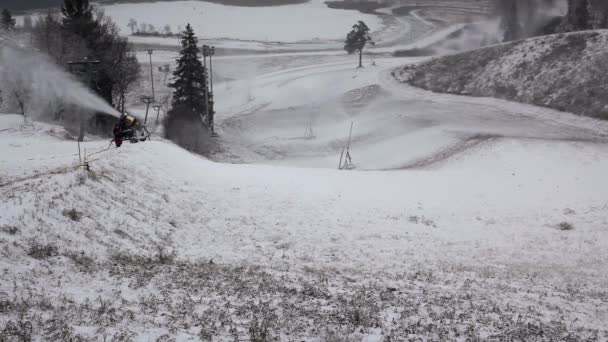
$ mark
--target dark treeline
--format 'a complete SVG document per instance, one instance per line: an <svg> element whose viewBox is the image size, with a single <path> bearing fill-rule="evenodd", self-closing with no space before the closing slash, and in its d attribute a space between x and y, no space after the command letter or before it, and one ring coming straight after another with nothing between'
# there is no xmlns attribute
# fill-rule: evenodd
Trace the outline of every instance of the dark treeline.
<svg viewBox="0 0 608 342"><path fill-rule="evenodd" d="M1 7L7 9L14 12L38 9L46 9L50 8L59 9L62 3L62 0L1 0Z"/></svg>
<svg viewBox="0 0 608 342"><path fill-rule="evenodd" d="M501 24L504 31L504 40L509 41L526 38L538 35L596 29L608 28L608 1L603 0L496 0L496 12L503 19ZM556 15L556 9L562 1L567 1L567 13L563 16Z"/></svg>

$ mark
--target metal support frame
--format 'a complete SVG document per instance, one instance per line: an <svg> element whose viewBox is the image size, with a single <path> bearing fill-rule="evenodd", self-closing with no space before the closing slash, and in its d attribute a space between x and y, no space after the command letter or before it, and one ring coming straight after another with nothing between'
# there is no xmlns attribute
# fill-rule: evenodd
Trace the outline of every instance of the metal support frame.
<svg viewBox="0 0 608 342"><path fill-rule="evenodd" d="M82 61L72 62L68 62L70 72L75 73L72 66L83 66L86 68L87 82L89 87L93 88L93 65L101 64L99 60L93 60L86 57ZM84 141L85 129L86 129L84 116L83 118L82 114L80 117L78 142Z"/></svg>
<svg viewBox="0 0 608 342"><path fill-rule="evenodd" d="M152 95L152 99L155 100L155 94L154 83L153 72L152 59L153 49L148 49L147 52L149 54L150 68L151 83Z"/></svg>

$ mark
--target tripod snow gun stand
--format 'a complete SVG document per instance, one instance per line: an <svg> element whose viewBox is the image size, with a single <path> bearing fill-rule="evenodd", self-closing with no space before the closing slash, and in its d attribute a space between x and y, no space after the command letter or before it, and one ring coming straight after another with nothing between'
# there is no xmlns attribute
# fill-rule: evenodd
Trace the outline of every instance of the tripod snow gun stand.
<svg viewBox="0 0 608 342"><path fill-rule="evenodd" d="M342 151L338 167L339 170L351 170L355 168L355 166L352 162L352 159L350 153L350 146L352 138L352 133L354 122L351 122L350 132L349 137L348 143L346 149L343 148Z"/></svg>

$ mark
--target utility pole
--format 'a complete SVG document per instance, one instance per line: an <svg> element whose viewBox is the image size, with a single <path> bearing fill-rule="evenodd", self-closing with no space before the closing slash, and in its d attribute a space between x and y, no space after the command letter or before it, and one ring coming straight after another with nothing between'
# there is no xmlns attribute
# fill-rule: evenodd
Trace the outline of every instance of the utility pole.
<svg viewBox="0 0 608 342"><path fill-rule="evenodd" d="M85 56L82 61L76 62L68 62L69 68L72 73L76 73L81 75L86 73L86 77L89 88L93 89L93 65L97 65L101 62L98 60L92 60ZM85 119L83 115L80 115L79 131L78 142L82 142L84 140L85 132ZM74 71L73 69L74 65L80 67L80 70ZM83 66L86 70L82 70Z"/></svg>
<svg viewBox="0 0 608 342"><path fill-rule="evenodd" d="M205 67L205 71L207 70L206 63L206 57L209 56L210 65L210 69L208 74L206 71L205 77L206 83L210 84L211 93L210 97L209 94L208 87L205 87L206 108L207 122L208 128L210 129L212 137L217 137L218 135L214 130L214 110L213 87L212 56L215 55L215 46L210 46L204 45L203 48L204 63ZM208 98L211 97L211 100Z"/></svg>
<svg viewBox="0 0 608 342"><path fill-rule="evenodd" d="M215 48L216 47L212 46L209 48L209 52L210 70L210 84L211 98L213 98L213 93L214 95L213 88L213 69L212 58L215 54Z"/></svg>
<svg viewBox="0 0 608 342"><path fill-rule="evenodd" d="M205 103L205 114L207 122L207 127L210 128L210 117L209 112L210 114L209 107L209 96L208 79L207 58L209 50L209 46L205 45L203 45L204 70L204 75L205 83L204 87Z"/></svg>
<svg viewBox="0 0 608 342"><path fill-rule="evenodd" d="M152 90L152 99L155 99L155 95L154 84L153 74L152 59L153 49L148 49L147 51L149 55L150 65L151 84Z"/></svg>
<svg viewBox="0 0 608 342"><path fill-rule="evenodd" d="M140 99L143 103L146 103L146 110L144 122L144 125L146 125L147 121L149 108L151 103L155 102L153 98L149 96L143 95L145 96L141 96Z"/></svg>

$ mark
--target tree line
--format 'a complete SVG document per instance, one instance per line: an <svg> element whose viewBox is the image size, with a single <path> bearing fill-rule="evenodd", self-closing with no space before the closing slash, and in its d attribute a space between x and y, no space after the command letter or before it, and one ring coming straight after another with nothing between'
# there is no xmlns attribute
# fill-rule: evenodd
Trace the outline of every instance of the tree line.
<svg viewBox="0 0 608 342"><path fill-rule="evenodd" d="M504 32L503 41L511 41L541 35L596 29L603 29L608 28L608 0L567 0L567 13L563 16L550 17L546 15L559 4L557 0L496 0L495 6L496 12L501 18L501 25Z"/></svg>
<svg viewBox="0 0 608 342"><path fill-rule="evenodd" d="M164 25L161 29L157 29L155 25L146 23L145 22L139 23L134 19L130 17L127 27L129 27L133 36L142 36L165 37L172 37L179 36L179 34L175 34L173 33L170 25ZM178 32L182 32L181 26L177 27Z"/></svg>

